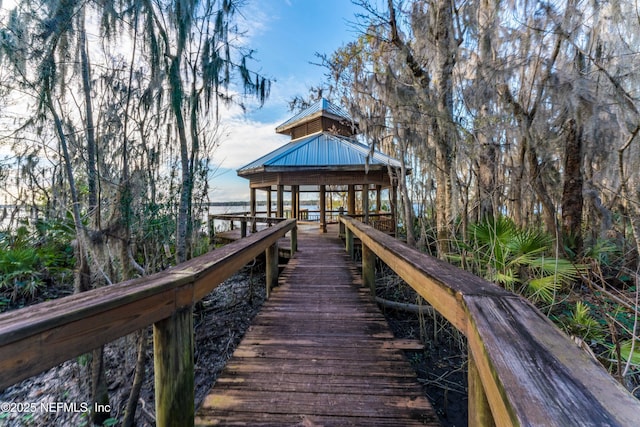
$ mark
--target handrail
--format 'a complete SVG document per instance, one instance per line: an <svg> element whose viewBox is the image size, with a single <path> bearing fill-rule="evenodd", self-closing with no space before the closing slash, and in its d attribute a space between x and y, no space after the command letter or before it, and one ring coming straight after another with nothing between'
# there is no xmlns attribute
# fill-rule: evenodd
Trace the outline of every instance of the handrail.
<svg viewBox="0 0 640 427"><path fill-rule="evenodd" d="M267 291L277 279L277 241L290 231L295 240L296 220L287 220L267 229L159 273L39 304L0 315L0 390L100 346L150 325L154 324L154 352L156 379L156 407L157 425L193 425L193 326L191 315L193 305L243 266L263 252L267 253ZM190 402L192 408L174 407L172 402ZM173 372L177 364L184 367L182 372ZM181 377L190 377L190 384Z"/></svg>
<svg viewBox="0 0 640 427"><path fill-rule="evenodd" d="M233 214L219 214L209 215L209 219L215 219L231 221L242 221L247 222L247 221L259 223L276 224L286 220L286 218L273 217L259 216L244 215L241 213L235 213Z"/></svg>
<svg viewBox="0 0 640 427"><path fill-rule="evenodd" d="M468 272L422 253L403 243L352 218L342 216L340 221L346 225L346 249L353 253L353 238L359 238L362 244L363 280L367 286L375 286L375 256L383 261L460 331L466 336L469 350L469 426L636 426L640 418L640 402L615 380L595 361L579 348L536 308L526 300Z"/></svg>

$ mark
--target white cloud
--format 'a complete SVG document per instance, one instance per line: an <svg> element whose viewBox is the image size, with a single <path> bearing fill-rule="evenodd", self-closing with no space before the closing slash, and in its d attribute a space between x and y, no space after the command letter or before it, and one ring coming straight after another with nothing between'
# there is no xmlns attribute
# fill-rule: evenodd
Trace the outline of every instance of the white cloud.
<svg viewBox="0 0 640 427"><path fill-rule="evenodd" d="M274 150L290 140L288 137L276 134L275 131L276 124L268 124L237 118L225 123L225 125L229 130L228 135L223 138L215 153L216 163L225 168L237 169L254 160Z"/></svg>

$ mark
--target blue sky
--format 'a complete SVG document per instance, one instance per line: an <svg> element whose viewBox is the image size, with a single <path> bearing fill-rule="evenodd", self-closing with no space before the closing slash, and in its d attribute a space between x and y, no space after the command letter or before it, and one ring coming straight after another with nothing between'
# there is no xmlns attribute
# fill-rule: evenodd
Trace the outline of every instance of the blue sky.
<svg viewBox="0 0 640 427"><path fill-rule="evenodd" d="M322 83L326 69L311 63L318 63L315 52L330 54L336 49L357 36L353 23L359 10L350 0L250 0L241 11L250 24L247 35L247 46L256 50L254 66L263 74L274 79L269 98L262 109L250 109L246 115L234 108L223 115L223 134L220 145L213 154L211 161L219 167L210 183L212 188L210 195L211 201L249 200L248 180L237 177L236 169L267 153L289 141L289 137L275 134L275 128L294 114L288 112L288 101L297 95L306 96L309 87Z"/></svg>

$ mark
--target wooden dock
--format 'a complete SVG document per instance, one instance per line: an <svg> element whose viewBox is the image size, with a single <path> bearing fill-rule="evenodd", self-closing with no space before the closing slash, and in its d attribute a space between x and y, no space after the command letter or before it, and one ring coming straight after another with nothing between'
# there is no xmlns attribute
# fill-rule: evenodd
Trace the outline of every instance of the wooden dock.
<svg viewBox="0 0 640 427"><path fill-rule="evenodd" d="M280 426L287 425L310 426L393 426L438 425L437 418L416 379L415 374L396 343L386 321L366 290L360 286L361 279L355 266L350 262L336 233L321 234L314 228L299 233L299 250L280 276L279 285L256 318L213 388L197 412L195 424L199 426L220 425Z"/></svg>

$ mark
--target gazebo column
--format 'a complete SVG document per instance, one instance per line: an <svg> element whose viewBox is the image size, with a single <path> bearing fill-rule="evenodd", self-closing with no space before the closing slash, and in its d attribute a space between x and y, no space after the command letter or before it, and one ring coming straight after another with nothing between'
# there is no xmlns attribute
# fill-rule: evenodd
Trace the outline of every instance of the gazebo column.
<svg viewBox="0 0 640 427"><path fill-rule="evenodd" d="M291 218L298 220L298 214L299 208L298 204L299 196L298 197L299 191L299 187L298 185L294 185L292 186L291 197Z"/></svg>
<svg viewBox="0 0 640 427"><path fill-rule="evenodd" d="M277 214L276 214L278 218L283 218L284 216L284 185L278 184L277 189Z"/></svg>
<svg viewBox="0 0 640 427"><path fill-rule="evenodd" d="M324 185L320 185L320 195L319 199L320 205L320 225L323 233L327 233L326 222L326 186Z"/></svg>
<svg viewBox="0 0 640 427"><path fill-rule="evenodd" d="M252 187L250 189L250 216L255 218L256 214L256 188ZM254 218L252 218L251 221L251 232L255 232L257 231L256 226L256 222Z"/></svg>
<svg viewBox="0 0 640 427"><path fill-rule="evenodd" d="M362 190L362 203L363 213L364 217L363 222L368 224L369 222L369 186L368 184L364 184Z"/></svg>
<svg viewBox="0 0 640 427"><path fill-rule="evenodd" d="M348 215L355 215L356 211L355 205L356 207L355 187L353 184L349 184L351 185L348 185L348 198L347 205L348 203L347 211Z"/></svg>
<svg viewBox="0 0 640 427"><path fill-rule="evenodd" d="M380 185L376 185L376 209L377 213L380 213L382 211L381 204L381 198L382 186Z"/></svg>
<svg viewBox="0 0 640 427"><path fill-rule="evenodd" d="M267 207L267 217L271 217L272 215L272 190L270 185L267 189L267 203L266 201Z"/></svg>

